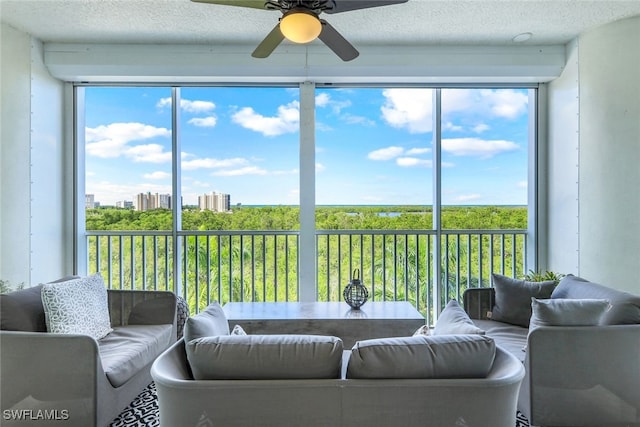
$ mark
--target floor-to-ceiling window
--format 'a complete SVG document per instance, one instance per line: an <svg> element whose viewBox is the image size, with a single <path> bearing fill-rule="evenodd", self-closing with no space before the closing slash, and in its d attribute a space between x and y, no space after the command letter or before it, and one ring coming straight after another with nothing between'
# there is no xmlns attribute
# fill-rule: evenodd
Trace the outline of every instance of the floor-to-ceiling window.
<svg viewBox="0 0 640 427"><path fill-rule="evenodd" d="M76 255L87 260L87 272L99 271L109 276L111 287L166 288L182 293L197 310L212 300L298 301L303 293L319 300L341 300L341 290L356 269L376 300L408 300L425 312L460 294L467 286L488 286L492 270L517 277L532 267L525 259L528 212L536 208L527 193L527 176L534 164L527 151L537 138L531 128L531 88L498 87L330 86L308 83L298 86L214 86L154 87L77 86L84 96L76 113L85 121L84 132L78 140L86 197L86 221L78 226L79 238L87 241L87 252ZM311 279L300 277L305 268L314 270Z"/></svg>

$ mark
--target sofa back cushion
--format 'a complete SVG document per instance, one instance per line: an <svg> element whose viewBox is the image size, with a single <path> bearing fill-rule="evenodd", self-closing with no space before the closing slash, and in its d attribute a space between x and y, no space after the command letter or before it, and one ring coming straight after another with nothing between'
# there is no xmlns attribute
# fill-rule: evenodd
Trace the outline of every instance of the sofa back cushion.
<svg viewBox="0 0 640 427"><path fill-rule="evenodd" d="M492 337L474 334L472 335L441 335L433 336L417 335L409 337L386 338L358 341L352 349L347 369L347 378L360 379L416 379L481 378L486 377L494 362L496 347Z"/></svg>
<svg viewBox="0 0 640 427"><path fill-rule="evenodd" d="M495 289L495 305L493 306L490 318L493 320L516 325L528 328L531 315L531 298L544 299L550 297L556 285L555 281L532 282L523 280L516 279L493 273L492 276L492 282Z"/></svg>
<svg viewBox="0 0 640 427"><path fill-rule="evenodd" d="M609 310L601 316L600 325L635 324L640 324L640 296L633 295L629 293L604 286L573 275L566 275L560 282L552 294L550 298L579 299L603 299L608 300L611 306Z"/></svg>
<svg viewBox="0 0 640 427"><path fill-rule="evenodd" d="M43 284L5 294L0 295L0 330L7 330L33 332L47 332L44 309L41 294ZM50 283L59 283L78 278L80 276L66 276Z"/></svg>
<svg viewBox="0 0 640 427"><path fill-rule="evenodd" d="M195 380L250 379L336 379L340 377L343 348L342 340L338 337L313 335L219 335L192 340L186 344L186 353Z"/></svg>
<svg viewBox="0 0 640 427"><path fill-rule="evenodd" d="M42 304L41 295L42 284L40 285L9 293L0 295L0 329L5 330L36 332L47 332L45 320L44 309Z"/></svg>
<svg viewBox="0 0 640 427"><path fill-rule="evenodd" d="M184 328L184 338L187 343L195 339L212 336L223 335L229 335L229 325L225 314L218 302L213 302L202 312L187 319Z"/></svg>

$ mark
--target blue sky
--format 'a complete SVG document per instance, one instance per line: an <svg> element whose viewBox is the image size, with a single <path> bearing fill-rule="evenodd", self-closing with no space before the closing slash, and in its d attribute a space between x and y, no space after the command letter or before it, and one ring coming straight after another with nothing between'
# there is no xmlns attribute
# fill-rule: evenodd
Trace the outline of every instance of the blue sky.
<svg viewBox="0 0 640 427"><path fill-rule="evenodd" d="M316 204L429 204L433 201L432 167L432 90L424 88L357 88L316 88ZM231 194L231 204L299 204L299 92L297 88L217 87L185 87L181 89L180 130L183 199L186 204L196 204L198 195L213 191ZM527 204L528 93L526 89L442 89L442 196L444 204ZM85 96L86 128L86 191L103 205L112 205L121 200L134 200L136 194L143 192L171 193L171 89L163 87L87 87Z"/></svg>

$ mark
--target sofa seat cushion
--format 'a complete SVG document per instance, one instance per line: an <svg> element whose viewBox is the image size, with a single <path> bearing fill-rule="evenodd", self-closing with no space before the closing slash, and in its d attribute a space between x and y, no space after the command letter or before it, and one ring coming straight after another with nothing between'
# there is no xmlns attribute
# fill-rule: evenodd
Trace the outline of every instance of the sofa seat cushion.
<svg viewBox="0 0 640 427"><path fill-rule="evenodd" d="M600 325L635 324L640 324L640 297L626 292L604 286L573 275L567 275L560 282L551 295L552 299L560 298L569 299L601 299L608 300L611 306L609 310L600 318Z"/></svg>
<svg viewBox="0 0 640 427"><path fill-rule="evenodd" d="M461 378L485 378L493 365L496 349L494 340L486 336L475 334L464 334L462 335L442 335L434 336L416 335L409 337L383 338L358 341L352 349L347 370L347 378L358 379L438 379Z"/></svg>
<svg viewBox="0 0 640 427"><path fill-rule="evenodd" d="M340 338L331 336L309 335L220 335L192 340L186 344L186 353L195 380L234 379L254 379L258 380L281 379L340 379L343 344Z"/></svg>
<svg viewBox="0 0 640 427"><path fill-rule="evenodd" d="M100 355L104 371L113 387L120 387L163 352L171 343L173 325L167 325L131 325L114 327L112 332L98 341Z"/></svg>
<svg viewBox="0 0 640 427"><path fill-rule="evenodd" d="M489 336L495 340L497 346L499 346L512 354L521 361L524 362L526 353L524 350L526 346L529 329L527 328L492 320L472 320L475 324L486 332L486 336Z"/></svg>

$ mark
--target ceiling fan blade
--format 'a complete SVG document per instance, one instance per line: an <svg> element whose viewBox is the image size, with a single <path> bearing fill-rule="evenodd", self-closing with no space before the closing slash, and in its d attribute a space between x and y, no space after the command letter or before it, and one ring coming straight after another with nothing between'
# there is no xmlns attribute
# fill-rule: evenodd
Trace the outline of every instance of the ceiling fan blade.
<svg viewBox="0 0 640 427"><path fill-rule="evenodd" d="M355 47L348 42L338 31L327 22L321 18L322 29L319 38L322 41L335 53L344 61L349 61L355 59L359 54Z"/></svg>
<svg viewBox="0 0 640 427"><path fill-rule="evenodd" d="M409 0L335 0L335 6L331 9L327 9L323 12L330 14L349 11L383 6L399 4L407 2Z"/></svg>
<svg viewBox="0 0 640 427"><path fill-rule="evenodd" d="M212 4L233 6L251 8L261 9L265 9L265 0L191 0L192 2L196 2Z"/></svg>
<svg viewBox="0 0 640 427"><path fill-rule="evenodd" d="M284 37L280 29L278 23L274 28L256 48L252 53L252 57L259 58L264 58L268 57L279 44L283 41Z"/></svg>

